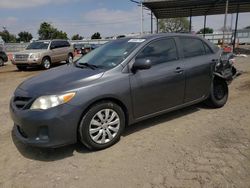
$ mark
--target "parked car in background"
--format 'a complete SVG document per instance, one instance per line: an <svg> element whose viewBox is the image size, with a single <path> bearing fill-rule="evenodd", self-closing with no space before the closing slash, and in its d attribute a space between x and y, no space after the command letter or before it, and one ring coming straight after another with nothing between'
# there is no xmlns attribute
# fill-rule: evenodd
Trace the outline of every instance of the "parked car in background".
<svg viewBox="0 0 250 188"><path fill-rule="evenodd" d="M41 41L37 41L30 43L30 45L24 51L15 53L13 54L12 63L20 70L26 70L27 67L34 66L40 66L44 69L48 69L52 67L50 66L55 63L59 63L65 60L68 64L73 62L74 52L73 46L71 46L69 42L66 40L39 40Z"/></svg>
<svg viewBox="0 0 250 188"><path fill-rule="evenodd" d="M57 147L74 143L78 140L88 148L97 150L106 148L117 142L126 126L154 116L205 101L210 106L216 108L224 107L228 98L228 80L221 71L217 73L216 68L221 60L221 51L211 43L206 40L193 35L185 34L156 34L127 38L123 38L107 43L87 54L72 64L65 65L51 70L27 80L18 86L10 102L10 113L14 123L14 131L18 139L27 144L42 147Z"/></svg>
<svg viewBox="0 0 250 188"><path fill-rule="evenodd" d="M85 44L83 48L82 46L81 54L84 55L85 55L91 51L101 46L100 44Z"/></svg>
<svg viewBox="0 0 250 188"><path fill-rule="evenodd" d="M8 60L8 57L4 50L4 46L2 45L0 45L0 66L3 66L5 62L9 61Z"/></svg>
<svg viewBox="0 0 250 188"><path fill-rule="evenodd" d="M91 44L81 43L77 43L73 45L74 47L75 52L78 54L86 55L86 54L95 49L99 47L100 46L102 45L98 44Z"/></svg>
<svg viewBox="0 0 250 188"><path fill-rule="evenodd" d="M84 48L85 44L83 43L77 43L73 45L74 47L74 49L77 54L81 54L82 52L82 48Z"/></svg>

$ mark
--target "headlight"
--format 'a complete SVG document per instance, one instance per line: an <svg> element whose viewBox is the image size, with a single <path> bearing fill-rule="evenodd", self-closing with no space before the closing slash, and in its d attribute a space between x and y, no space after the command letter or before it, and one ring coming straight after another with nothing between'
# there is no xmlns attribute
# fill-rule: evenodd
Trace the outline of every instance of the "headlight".
<svg viewBox="0 0 250 188"><path fill-rule="evenodd" d="M31 54L33 53L31 53L29 57L31 59L36 59L40 58L40 53Z"/></svg>
<svg viewBox="0 0 250 188"><path fill-rule="evenodd" d="M54 95L42 96L36 99L31 106L30 109L34 110L35 109L40 109L45 110L59 105L65 103L69 102L75 95L75 93L69 93L65 94L59 95Z"/></svg>

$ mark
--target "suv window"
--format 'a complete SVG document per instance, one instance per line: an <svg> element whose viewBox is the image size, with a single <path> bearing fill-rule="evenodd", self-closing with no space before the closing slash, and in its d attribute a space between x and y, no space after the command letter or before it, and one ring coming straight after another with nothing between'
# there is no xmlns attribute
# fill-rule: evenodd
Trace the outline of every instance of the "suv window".
<svg viewBox="0 0 250 188"><path fill-rule="evenodd" d="M54 48L58 48L69 47L70 45L68 41L52 41L52 44L51 45L56 47Z"/></svg>
<svg viewBox="0 0 250 188"><path fill-rule="evenodd" d="M138 55L136 58L139 59L148 59L151 61L152 65L152 66L174 60L178 59L177 51L174 39L165 39L161 40L155 41L146 46Z"/></svg>
<svg viewBox="0 0 250 188"><path fill-rule="evenodd" d="M68 41L61 41L61 46L64 47L70 47L70 45Z"/></svg>
<svg viewBox="0 0 250 188"><path fill-rule="evenodd" d="M200 40L195 38L185 38L181 37L180 39L181 45L183 49L184 57L188 58L189 57L201 56L205 54L205 50L203 44L204 43Z"/></svg>

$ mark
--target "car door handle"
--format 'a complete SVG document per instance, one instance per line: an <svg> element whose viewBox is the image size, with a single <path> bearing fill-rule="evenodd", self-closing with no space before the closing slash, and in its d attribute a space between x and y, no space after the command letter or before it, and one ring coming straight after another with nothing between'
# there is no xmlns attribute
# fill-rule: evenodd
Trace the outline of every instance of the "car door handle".
<svg viewBox="0 0 250 188"><path fill-rule="evenodd" d="M180 68L182 67L178 67L175 69L175 73L179 74L184 72L184 69Z"/></svg>

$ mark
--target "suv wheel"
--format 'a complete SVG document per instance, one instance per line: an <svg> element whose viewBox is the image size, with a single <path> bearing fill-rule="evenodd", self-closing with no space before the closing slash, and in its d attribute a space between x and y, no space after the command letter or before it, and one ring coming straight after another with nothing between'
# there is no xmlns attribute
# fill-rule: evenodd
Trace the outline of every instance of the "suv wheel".
<svg viewBox="0 0 250 188"><path fill-rule="evenodd" d="M49 58L48 57L44 57L46 58L43 58L42 63L43 64L41 64L43 69L48 70L46 69L50 69L51 65L51 62Z"/></svg>
<svg viewBox="0 0 250 188"><path fill-rule="evenodd" d="M4 62L2 58L0 58L0 66L4 66Z"/></svg>
<svg viewBox="0 0 250 188"><path fill-rule="evenodd" d="M125 116L123 111L120 106L112 102L106 101L95 104L90 108L88 112L84 116L81 121L79 128L80 141L88 148L94 150L98 150L107 148L119 141L122 132L125 126Z"/></svg>
<svg viewBox="0 0 250 188"><path fill-rule="evenodd" d="M210 93L210 97L207 99L206 104L212 107L218 108L222 107L226 104L228 97L228 86L225 80L221 79L215 79L213 82Z"/></svg>
<svg viewBox="0 0 250 188"><path fill-rule="evenodd" d="M68 60L67 58L66 63L72 64L73 62L73 56L74 55L70 54L68 56Z"/></svg>
<svg viewBox="0 0 250 188"><path fill-rule="evenodd" d="M18 65L16 66L19 71L25 71L27 68L27 66L22 66Z"/></svg>

